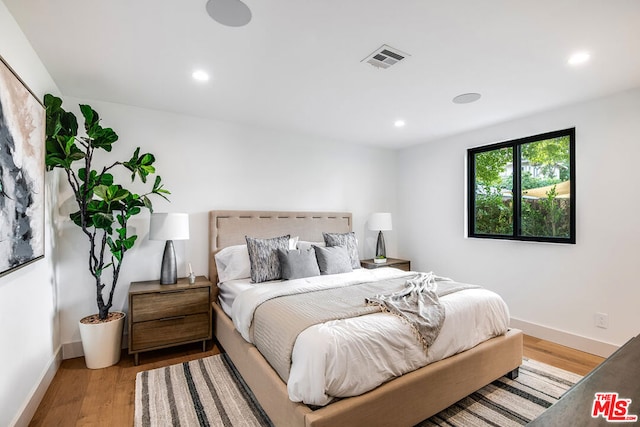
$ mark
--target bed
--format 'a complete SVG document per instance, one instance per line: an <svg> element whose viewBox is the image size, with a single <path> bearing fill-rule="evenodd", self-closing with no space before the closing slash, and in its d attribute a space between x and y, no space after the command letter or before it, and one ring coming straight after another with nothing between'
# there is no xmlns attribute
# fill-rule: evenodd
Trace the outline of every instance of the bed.
<svg viewBox="0 0 640 427"><path fill-rule="evenodd" d="M378 387L360 395L341 399L314 410L305 404L291 400L285 383L257 349L240 335L229 316L225 313L216 297L213 304L215 337L222 351L226 352L268 415L276 426L337 426L378 425L411 426L436 413L501 376L516 373L522 359L522 333L514 329L483 342L470 349L425 366L386 382ZM268 238L287 234L298 237L302 241L323 241L322 232L346 233L352 230L352 216L348 213L321 212L210 211L210 234L209 275L212 282L217 283L218 274L214 257L217 252L226 247L245 243L245 236Z"/></svg>

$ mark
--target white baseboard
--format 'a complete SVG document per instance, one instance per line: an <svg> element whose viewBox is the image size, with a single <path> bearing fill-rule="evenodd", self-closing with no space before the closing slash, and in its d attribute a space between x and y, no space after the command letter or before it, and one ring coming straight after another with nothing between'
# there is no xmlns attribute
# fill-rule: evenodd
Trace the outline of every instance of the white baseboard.
<svg viewBox="0 0 640 427"><path fill-rule="evenodd" d="M39 380L31 392L29 397L21 408L12 422L10 426L19 427L27 427L30 423L36 411L52 381L62 362L62 352L60 346L45 368Z"/></svg>
<svg viewBox="0 0 640 427"><path fill-rule="evenodd" d="M574 334L525 321L519 319L511 318L510 326L514 328L522 330L526 334L534 337L539 338L582 351L603 357L609 357L619 346Z"/></svg>
<svg viewBox="0 0 640 427"><path fill-rule="evenodd" d="M76 342L66 343L62 345L62 359L66 360L67 359L75 358L84 356L83 348L81 340ZM128 334L124 332L122 340L121 348L124 349L128 348Z"/></svg>
<svg viewBox="0 0 640 427"><path fill-rule="evenodd" d="M62 358L65 360L84 356L82 345L81 341L76 341L78 342L64 343L62 346Z"/></svg>

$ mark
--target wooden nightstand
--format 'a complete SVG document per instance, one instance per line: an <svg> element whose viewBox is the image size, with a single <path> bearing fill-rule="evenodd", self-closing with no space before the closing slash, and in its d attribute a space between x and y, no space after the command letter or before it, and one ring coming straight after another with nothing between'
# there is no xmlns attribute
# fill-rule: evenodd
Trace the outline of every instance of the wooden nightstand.
<svg viewBox="0 0 640 427"><path fill-rule="evenodd" d="M410 271L411 269L409 260L398 259L392 258L387 258L387 261L384 263L374 263L374 260L372 259L361 260L361 267L369 269L374 269L384 267L392 267L400 269L406 271Z"/></svg>
<svg viewBox="0 0 640 427"><path fill-rule="evenodd" d="M195 283L190 285L185 277L178 280L178 284L168 285L160 285L158 280L131 283L129 291L129 354L135 354L135 365L138 365L140 352L154 350L193 342L202 341L203 351L206 351L206 341L212 338L211 287L211 283L205 276L198 276Z"/></svg>

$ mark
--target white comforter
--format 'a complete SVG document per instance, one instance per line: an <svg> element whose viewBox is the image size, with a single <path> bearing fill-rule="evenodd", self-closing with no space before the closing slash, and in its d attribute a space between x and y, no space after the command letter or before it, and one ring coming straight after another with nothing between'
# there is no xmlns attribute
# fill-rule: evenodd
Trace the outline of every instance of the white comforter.
<svg viewBox="0 0 640 427"><path fill-rule="evenodd" d="M485 289L468 289L439 298L445 309L446 317L439 336L426 353L409 326L396 316L380 313L341 320L332 321L310 327L299 335L294 346L288 387L289 399L315 405L326 405L335 397L346 397L358 395L370 390L392 378L473 347L483 341L506 332L509 324L509 314L507 306L498 295ZM250 329L254 311L262 302L280 295L315 290L363 281L398 277L407 273L393 268L359 269L351 273L315 277L282 282L272 282L249 287L237 295L231 307L231 314L236 328L247 341L251 342Z"/></svg>

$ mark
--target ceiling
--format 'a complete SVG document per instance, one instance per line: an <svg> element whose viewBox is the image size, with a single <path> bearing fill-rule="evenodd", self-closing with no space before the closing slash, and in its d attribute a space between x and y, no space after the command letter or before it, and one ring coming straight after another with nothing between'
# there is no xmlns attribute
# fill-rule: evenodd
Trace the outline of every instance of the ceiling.
<svg viewBox="0 0 640 427"><path fill-rule="evenodd" d="M482 0L268 0L244 0L253 13L252 21L245 27L226 27L212 20L205 11L206 0L120 0L98 1L76 0L3 0L21 27L64 95L131 105L329 138L340 141L397 148L424 142L538 112L640 86L640 0ZM388 69L378 69L361 61L384 43L412 56ZM566 64L570 55L579 50L590 51L591 61L577 68ZM472 104L453 104L452 97L469 92L482 93L482 99ZM206 70L212 78L203 84L190 78L195 68ZM397 118L407 122L401 129L393 126Z"/></svg>

